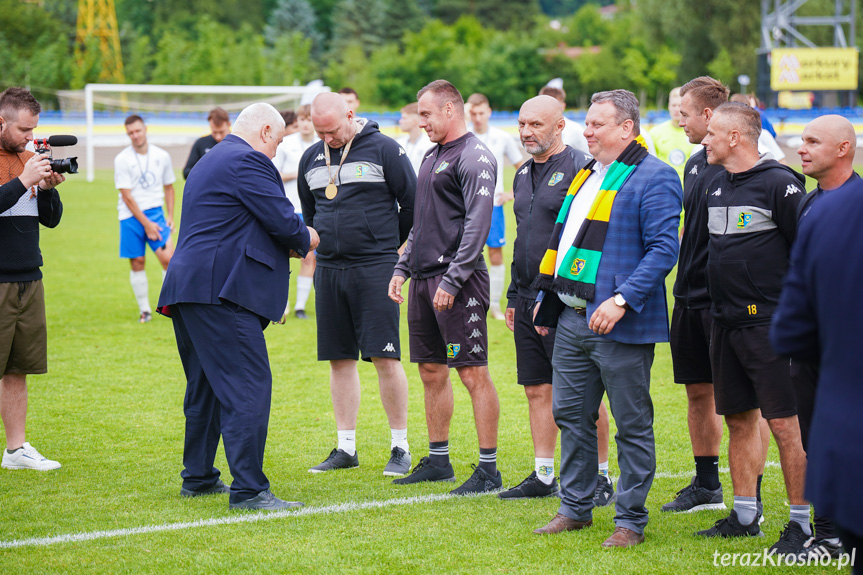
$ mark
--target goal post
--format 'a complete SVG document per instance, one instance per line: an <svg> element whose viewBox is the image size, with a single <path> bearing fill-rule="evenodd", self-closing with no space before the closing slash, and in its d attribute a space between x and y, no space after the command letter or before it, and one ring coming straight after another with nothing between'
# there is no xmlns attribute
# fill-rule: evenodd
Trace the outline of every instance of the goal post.
<svg viewBox="0 0 863 575"><path fill-rule="evenodd" d="M317 93L331 91L321 81L315 81L305 86L244 86L109 84L94 83L86 85L84 89L84 103L86 118L86 178L88 182L94 181L95 175L95 109L97 104L110 108L120 108L132 111L177 112L204 112L218 105L229 111L238 111L255 102L262 101L277 105L289 102L293 105L310 101ZM164 98L172 95L201 100L201 96L210 96L203 101L181 104L165 102ZM133 94L154 94L163 96L162 101L131 101L129 95ZM119 94L119 99L99 98L99 94ZM217 100L212 96L230 96L232 101Z"/></svg>

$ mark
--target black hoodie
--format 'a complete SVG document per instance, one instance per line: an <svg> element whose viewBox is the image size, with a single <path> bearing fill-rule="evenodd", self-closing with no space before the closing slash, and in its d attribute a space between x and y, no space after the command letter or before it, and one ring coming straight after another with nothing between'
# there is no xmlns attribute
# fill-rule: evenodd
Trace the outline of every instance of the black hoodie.
<svg viewBox="0 0 863 575"><path fill-rule="evenodd" d="M723 171L708 184L708 227L710 234L708 260L708 290L711 298L714 320L725 328L738 328L769 324L778 302L784 276L788 268L790 249L796 233L798 204L803 197L805 178L790 168L782 165L768 156L762 159L747 171L733 174Z"/></svg>

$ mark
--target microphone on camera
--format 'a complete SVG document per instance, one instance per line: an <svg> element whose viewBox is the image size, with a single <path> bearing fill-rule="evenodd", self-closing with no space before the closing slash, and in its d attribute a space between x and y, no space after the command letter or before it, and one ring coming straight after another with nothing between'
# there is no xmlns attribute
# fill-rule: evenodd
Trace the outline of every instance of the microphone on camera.
<svg viewBox="0 0 863 575"><path fill-rule="evenodd" d="M47 138L47 142L49 146L54 147L63 147L76 145L78 141L77 137L73 135L55 135Z"/></svg>

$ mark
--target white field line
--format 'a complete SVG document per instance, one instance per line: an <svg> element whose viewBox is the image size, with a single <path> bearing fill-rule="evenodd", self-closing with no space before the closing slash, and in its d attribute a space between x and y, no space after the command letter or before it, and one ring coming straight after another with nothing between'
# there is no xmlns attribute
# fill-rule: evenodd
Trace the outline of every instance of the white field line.
<svg viewBox="0 0 863 575"><path fill-rule="evenodd" d="M431 494L426 495L360 503L346 503L321 507L306 507L299 510L290 510L270 512L246 513L216 518L122 529L97 531L46 537L41 537L4 541L0 541L0 549L49 546L59 544L164 532L215 526L257 522L284 518L331 514L435 502L453 498L448 494ZM654 478L683 478L692 476L692 471L675 473L657 472ZM765 467L772 468L780 467L779 463L768 461ZM728 468L720 468L720 473L728 473Z"/></svg>

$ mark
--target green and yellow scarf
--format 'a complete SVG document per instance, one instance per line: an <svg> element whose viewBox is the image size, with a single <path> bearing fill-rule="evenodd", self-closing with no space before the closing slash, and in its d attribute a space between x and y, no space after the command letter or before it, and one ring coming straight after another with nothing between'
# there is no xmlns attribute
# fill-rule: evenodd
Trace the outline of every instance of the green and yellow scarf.
<svg viewBox="0 0 863 575"><path fill-rule="evenodd" d="M616 195L639 164L648 154L643 137L638 135L608 168L596 197L572 245L568 249L555 276L555 268L560 239L567 220L573 199L593 171L595 160L579 171L570 186L557 218L547 251L540 264L539 274L532 284L533 288L581 298L591 302L595 294L595 284L611 213Z"/></svg>

